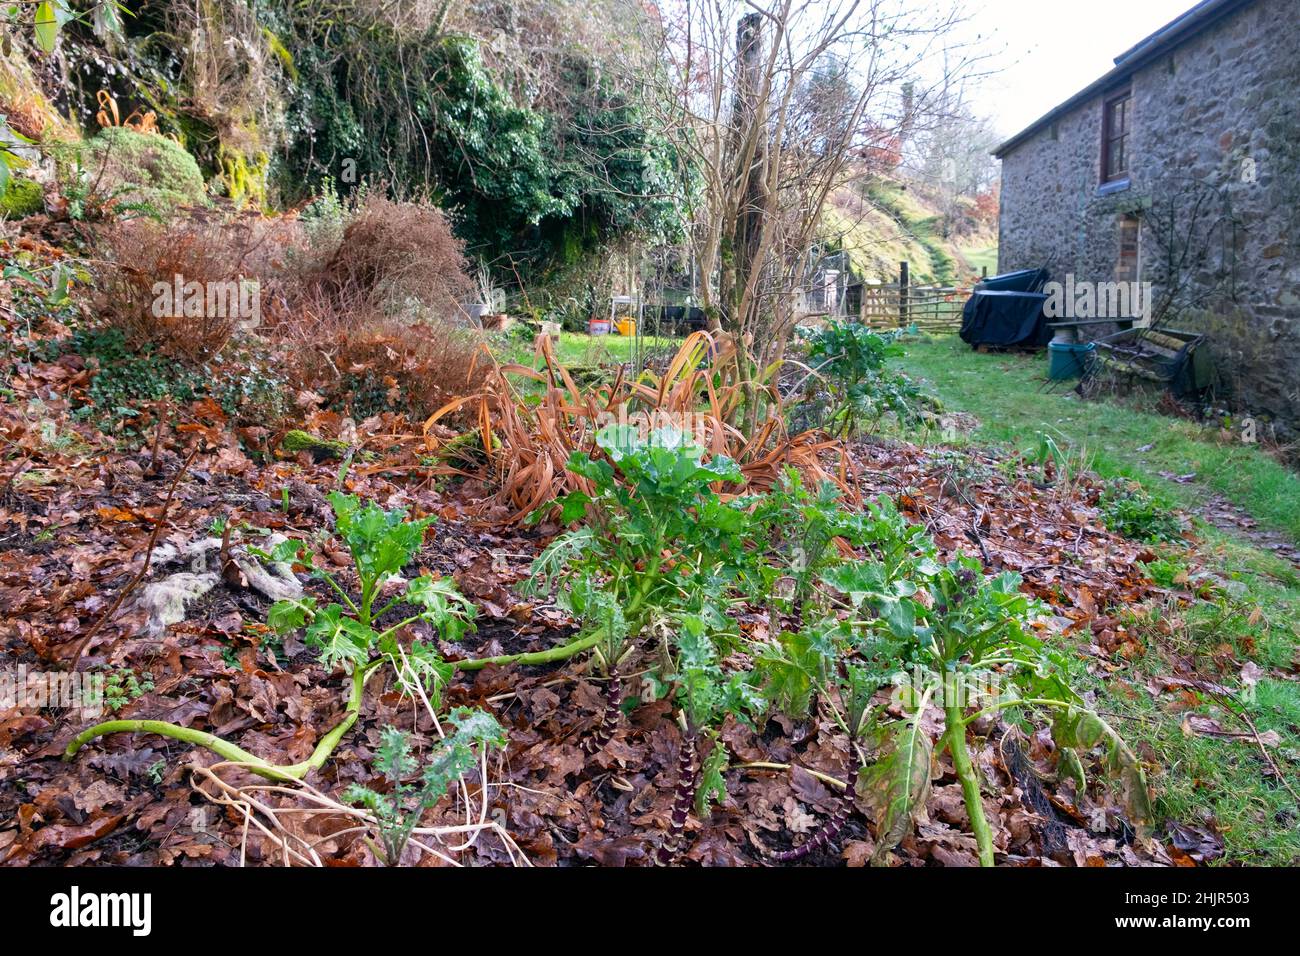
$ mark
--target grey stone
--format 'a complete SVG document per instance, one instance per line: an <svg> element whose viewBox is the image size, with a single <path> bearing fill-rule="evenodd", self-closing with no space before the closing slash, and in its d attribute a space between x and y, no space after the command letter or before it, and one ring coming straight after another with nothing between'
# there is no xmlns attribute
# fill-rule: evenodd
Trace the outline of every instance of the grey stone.
<svg viewBox="0 0 1300 956"><path fill-rule="evenodd" d="M1104 93L1080 104L1016 144L1003 155L999 271L1049 266L1054 277L1100 282L1114 279L1119 257L1119 217L1130 212L1142 220L1139 258L1140 280L1154 283L1157 301L1173 285L1186 290L1176 297L1183 305L1165 319L1169 326L1203 330L1211 334L1215 356L1231 379L1229 401L1238 410L1274 421L1283 435L1300 434L1300 20L1296 0L1255 0L1175 45L1168 54L1138 65L1131 76L1133 120L1129 144L1130 186L1125 190L1099 197ZM1153 223L1161 212L1182 231L1178 242L1201 249L1194 263L1175 269ZM1197 197L1215 195L1213 215L1190 226Z"/></svg>

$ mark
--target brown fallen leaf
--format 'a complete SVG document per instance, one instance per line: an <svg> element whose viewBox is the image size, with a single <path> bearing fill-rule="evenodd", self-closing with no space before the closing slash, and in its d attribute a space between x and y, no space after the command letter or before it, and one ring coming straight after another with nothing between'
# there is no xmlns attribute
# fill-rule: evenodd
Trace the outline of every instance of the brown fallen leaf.
<svg viewBox="0 0 1300 956"><path fill-rule="evenodd" d="M87 787L78 790L73 793L73 803L75 807L88 813L93 813L110 804L119 804L125 802L125 795L121 788L114 785L106 780L101 779L93 782Z"/></svg>
<svg viewBox="0 0 1300 956"><path fill-rule="evenodd" d="M855 840L846 843L840 856L846 861L847 866L855 868L868 866L875 851L875 844L869 841Z"/></svg>

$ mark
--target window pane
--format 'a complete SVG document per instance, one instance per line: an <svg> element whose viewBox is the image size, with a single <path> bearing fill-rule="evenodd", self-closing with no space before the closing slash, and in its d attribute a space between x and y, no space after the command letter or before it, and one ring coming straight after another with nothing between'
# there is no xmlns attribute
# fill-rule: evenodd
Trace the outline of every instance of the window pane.
<svg viewBox="0 0 1300 956"><path fill-rule="evenodd" d="M1128 115L1129 99L1113 101L1110 105L1110 116L1109 133L1113 136L1121 135L1127 132L1129 127Z"/></svg>
<svg viewBox="0 0 1300 956"><path fill-rule="evenodd" d="M1118 178L1127 172L1128 161L1127 154L1127 140L1131 125L1131 95L1124 95L1105 103L1103 120L1105 161L1103 174L1107 181Z"/></svg>

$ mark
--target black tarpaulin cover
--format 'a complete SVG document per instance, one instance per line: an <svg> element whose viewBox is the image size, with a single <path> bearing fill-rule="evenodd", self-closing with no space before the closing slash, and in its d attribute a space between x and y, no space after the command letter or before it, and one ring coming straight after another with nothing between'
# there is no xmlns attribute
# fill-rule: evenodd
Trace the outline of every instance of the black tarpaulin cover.
<svg viewBox="0 0 1300 956"><path fill-rule="evenodd" d="M1043 308L1048 296L1043 292L975 291L964 306L960 337L970 345L1019 346L1037 347L1046 345L1053 332L1047 326Z"/></svg>
<svg viewBox="0 0 1300 956"><path fill-rule="evenodd" d="M1033 269L1006 273L984 279L976 285L976 291L1040 292L1049 278L1049 272L1045 269Z"/></svg>
<svg viewBox="0 0 1300 956"><path fill-rule="evenodd" d="M1047 269L1032 269L1001 274L981 281L964 307L960 337L970 345L1019 346L1043 346L1051 339L1051 331L1047 327L1042 305L1048 297L1040 291L1050 278Z"/></svg>

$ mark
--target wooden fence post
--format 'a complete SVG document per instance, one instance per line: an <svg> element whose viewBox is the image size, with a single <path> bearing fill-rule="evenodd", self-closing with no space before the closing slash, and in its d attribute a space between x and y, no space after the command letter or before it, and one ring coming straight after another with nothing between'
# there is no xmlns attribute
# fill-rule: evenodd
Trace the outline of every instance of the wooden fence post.
<svg viewBox="0 0 1300 956"><path fill-rule="evenodd" d="M901 260L899 272L899 328L905 328L908 322L909 309L908 305L909 291L909 263Z"/></svg>

